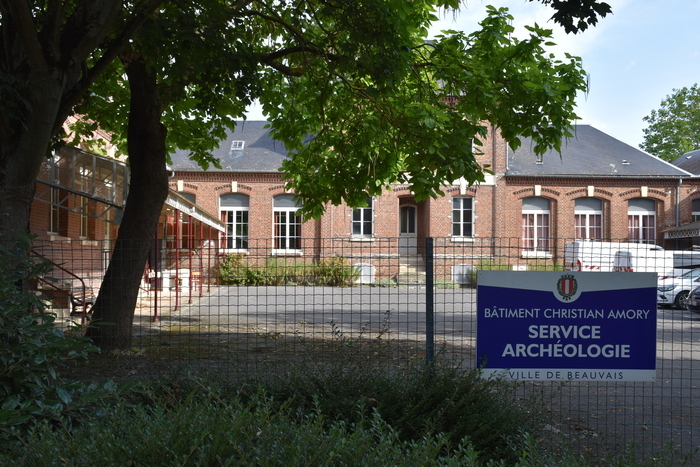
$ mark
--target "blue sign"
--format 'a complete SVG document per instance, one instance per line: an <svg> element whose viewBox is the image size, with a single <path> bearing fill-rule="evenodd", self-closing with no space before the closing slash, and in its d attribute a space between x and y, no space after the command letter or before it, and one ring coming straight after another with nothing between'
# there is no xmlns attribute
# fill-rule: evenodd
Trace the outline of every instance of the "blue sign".
<svg viewBox="0 0 700 467"><path fill-rule="evenodd" d="M484 369L485 375L502 374L507 378L523 380L631 381L654 381L656 372L656 273L593 272L537 272L479 271L477 281L477 364Z"/></svg>

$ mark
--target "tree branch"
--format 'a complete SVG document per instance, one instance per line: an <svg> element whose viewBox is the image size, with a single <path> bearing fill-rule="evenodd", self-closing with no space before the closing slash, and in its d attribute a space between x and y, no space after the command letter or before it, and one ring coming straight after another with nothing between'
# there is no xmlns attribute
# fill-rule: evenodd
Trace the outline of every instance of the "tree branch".
<svg viewBox="0 0 700 467"><path fill-rule="evenodd" d="M71 57L60 57L64 60L72 60L81 61L93 51L111 31L113 25L119 17L119 13L123 7L121 0L84 0L81 6L76 8L66 24L70 27L73 24L78 27L82 26L82 30L79 39L76 43L70 45L69 49L71 53Z"/></svg>
<svg viewBox="0 0 700 467"><path fill-rule="evenodd" d="M119 54L138 30L148 19L151 14L162 4L164 0L145 0L140 6L136 8L134 13L121 32L110 44L93 66L87 70L75 84L65 92L61 103L59 115L68 115L72 108L76 105L80 98L102 73L106 70L109 65Z"/></svg>
<svg viewBox="0 0 700 467"><path fill-rule="evenodd" d="M35 69L46 68L46 63L37 33L30 8L26 1L18 0L3 0L3 18L7 15L9 20L14 23L21 45L22 44L31 67Z"/></svg>
<svg viewBox="0 0 700 467"><path fill-rule="evenodd" d="M46 31L53 57L58 57L60 52L59 48L61 43L60 39L62 20L65 13L65 9L62 1L58 0L50 0L47 7L48 21L47 21L49 25Z"/></svg>

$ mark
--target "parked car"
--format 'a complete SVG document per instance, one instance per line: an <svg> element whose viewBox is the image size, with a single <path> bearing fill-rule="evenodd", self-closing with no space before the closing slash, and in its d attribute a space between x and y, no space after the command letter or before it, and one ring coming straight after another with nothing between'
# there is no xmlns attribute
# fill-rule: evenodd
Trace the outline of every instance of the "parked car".
<svg viewBox="0 0 700 467"><path fill-rule="evenodd" d="M691 290L687 298L686 303L686 308L693 312L700 313L700 285Z"/></svg>
<svg viewBox="0 0 700 467"><path fill-rule="evenodd" d="M672 277L660 279L657 286L657 303L660 305L671 305L677 308L685 309L685 303L690 292L694 288L700 286L700 268L695 268L677 277Z"/></svg>

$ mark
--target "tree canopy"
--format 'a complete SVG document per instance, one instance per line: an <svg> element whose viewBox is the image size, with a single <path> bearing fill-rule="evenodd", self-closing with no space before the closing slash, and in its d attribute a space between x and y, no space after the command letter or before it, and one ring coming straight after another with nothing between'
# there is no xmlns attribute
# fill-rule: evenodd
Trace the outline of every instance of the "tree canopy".
<svg viewBox="0 0 700 467"><path fill-rule="evenodd" d="M639 146L649 153L668 161L672 161L686 153L700 148L700 88L697 83L689 87L684 87L680 89L674 89L672 94L668 96L662 101L659 110L652 110L650 114L642 119L649 124L644 130L644 142Z"/></svg>
<svg viewBox="0 0 700 467"><path fill-rule="evenodd" d="M536 153L559 148L563 136L569 136L576 94L587 86L579 58L557 59L547 51L552 32L533 24L527 40L514 39L507 10L490 8L478 32L447 31L430 41L426 34L439 8L460 8L460 0L321 0L193 0L184 2L99 0L63 1L0 0L0 213L0 233L26 230L36 175L51 143L61 137L62 124L71 113L87 117L76 127L78 138L98 125L129 155L131 168L130 191L113 256L95 307L95 319L115 324L106 346L129 347L133 310L147 253L167 189L166 157L169 150L186 148L203 168L218 163L209 152L244 113L247 104L257 98L262 103L278 140L284 142L293 155L283 168L288 188L302 198L306 216L319 216L328 203L358 205L394 182L407 183L419 200L440 194L442 185L462 177L472 184L483 179L484 170L474 157L491 127L496 127L513 148L519 144L519 136L531 136ZM604 2L540 0L562 14L553 18L573 33L583 29L610 10Z"/></svg>
<svg viewBox="0 0 700 467"><path fill-rule="evenodd" d="M407 66L413 60L425 67L429 64L427 45L420 44L438 8L460 8L460 0L373 0L361 3L344 0L323 1L195 0L173 3L156 0L106 0L76 1L0 0L0 187L0 211L9 215L0 219L0 231L19 232L26 228L35 179L42 161L66 119L86 96L101 95L94 85L104 74L114 72L113 62L133 41L140 30L143 37L155 34L171 40L145 52L172 58L177 47L187 47L194 35L205 36L218 30L212 37L219 41L221 28L226 26L232 54L220 57L219 65L226 65L234 77L258 77L239 86L221 84L211 87L212 91L235 96L241 104L279 83L287 90L299 89L285 81L306 70L326 73L302 77L306 84L320 84L330 76L354 86L368 80L360 86L368 100L418 80L418 68ZM609 4L595 0L536 0L554 8L553 20L571 32L581 31L610 12ZM228 100L212 101L210 97L197 98L196 82L207 74L205 61L212 59L212 54L201 56L199 74L180 76L191 81L192 86L179 92L195 99L179 99L180 110L190 113L190 120L208 121L195 116L202 105L208 109L221 105L219 115L224 115ZM168 139L169 147L180 145L193 148L202 158L208 144L186 119L173 120ZM189 28L188 35L179 36L175 28L187 23L194 24L210 12L221 13L220 27ZM152 23L150 28L142 29L147 22L162 15L165 8L186 10L190 18ZM434 50L455 50L457 41L470 42L449 36ZM285 110L303 102L288 95ZM210 134L217 138L221 131L221 126L212 122ZM278 136L295 141L287 129L279 128ZM280 98L265 98L268 111ZM212 78L223 69L212 65ZM237 104L229 113L233 117L241 106ZM158 73L168 72L169 67L163 67ZM164 96L166 111L170 99ZM115 126L100 120L99 125ZM312 111L328 111L318 107Z"/></svg>
<svg viewBox="0 0 700 467"><path fill-rule="evenodd" d="M532 136L537 153L559 148L562 137L568 135L569 122L576 118L574 100L578 91L586 89L585 77L578 58L569 56L559 61L546 52L552 31L531 25L527 40L515 40L508 10L490 8L479 30L470 34L450 30L429 41L426 29L434 18L436 5L458 6L430 1L405 2L340 2L336 4L249 4L249 8L231 9L214 0L206 9L163 7L156 21L148 21L126 50L137 49L157 72L169 147L187 149L203 168L218 164L208 152L244 112L251 99L260 98L277 139L284 142L294 156L282 166L289 188L303 199L305 215L321 216L326 203L359 205L393 183L408 183L418 200L441 194L441 186L462 177L472 183L483 180L483 171L474 158L491 125L496 125L509 143L516 148L520 136ZM77 110L101 123L125 147L128 93L124 74L117 70L102 76L94 90Z"/></svg>

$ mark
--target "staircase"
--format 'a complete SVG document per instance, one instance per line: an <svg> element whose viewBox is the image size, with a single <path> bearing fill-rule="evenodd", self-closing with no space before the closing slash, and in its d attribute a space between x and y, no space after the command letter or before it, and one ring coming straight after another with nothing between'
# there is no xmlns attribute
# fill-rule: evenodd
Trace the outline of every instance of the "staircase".
<svg viewBox="0 0 700 467"><path fill-rule="evenodd" d="M414 255L412 256L402 256L399 261L400 265L399 269L399 273L396 278L399 285L418 286L425 285L426 279L426 268L421 255Z"/></svg>

